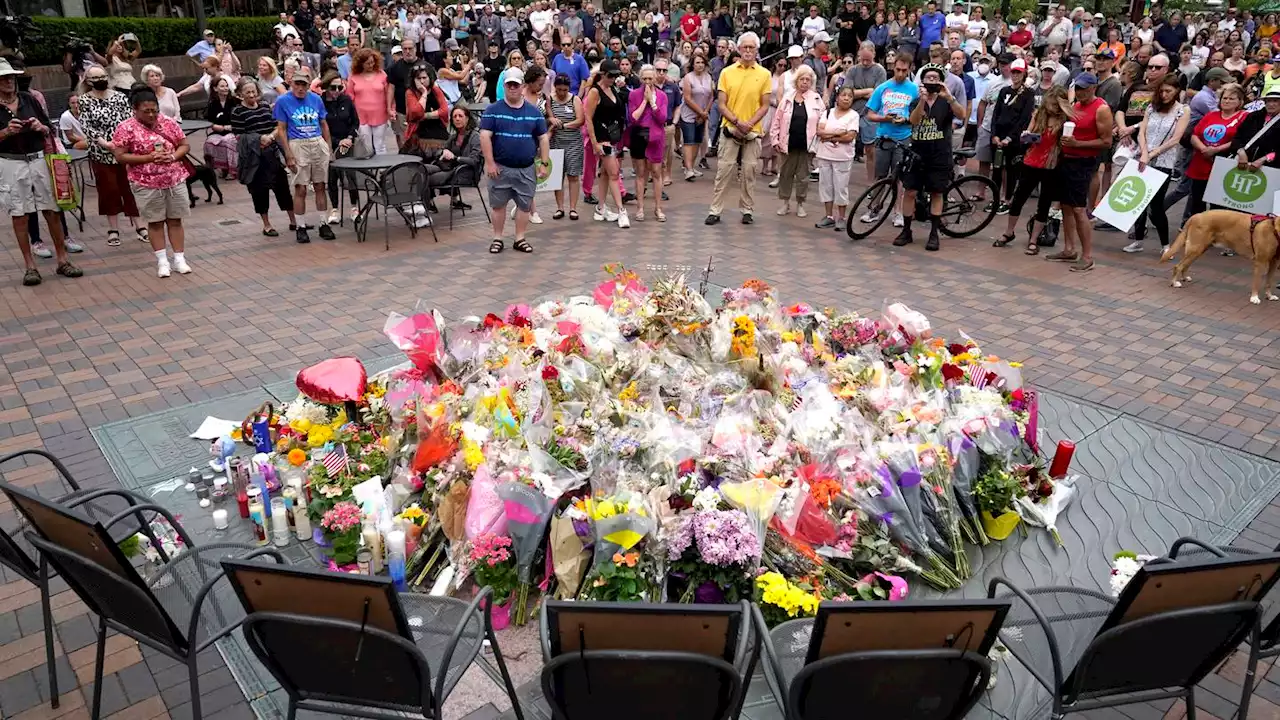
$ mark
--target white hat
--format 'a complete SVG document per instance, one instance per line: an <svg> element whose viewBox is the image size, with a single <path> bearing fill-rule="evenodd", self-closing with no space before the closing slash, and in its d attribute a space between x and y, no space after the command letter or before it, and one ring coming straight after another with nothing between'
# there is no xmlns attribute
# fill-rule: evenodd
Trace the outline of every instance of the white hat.
<svg viewBox="0 0 1280 720"><path fill-rule="evenodd" d="M524 84L524 72L519 68L511 68L506 71L504 80L504 84Z"/></svg>
<svg viewBox="0 0 1280 720"><path fill-rule="evenodd" d="M8 60L4 58L0 58L0 77L15 75L23 75L24 71L13 67Z"/></svg>
<svg viewBox="0 0 1280 720"><path fill-rule="evenodd" d="M403 49L401 45L397 44L392 47L390 51L392 55L402 53Z"/></svg>
<svg viewBox="0 0 1280 720"><path fill-rule="evenodd" d="M814 44L825 42L829 43L831 40L831 36L827 32L823 31L819 31L814 35L813 40Z"/></svg>
<svg viewBox="0 0 1280 720"><path fill-rule="evenodd" d="M803 56L804 52L800 45L793 45L788 48L787 57L790 58L799 58Z"/></svg>

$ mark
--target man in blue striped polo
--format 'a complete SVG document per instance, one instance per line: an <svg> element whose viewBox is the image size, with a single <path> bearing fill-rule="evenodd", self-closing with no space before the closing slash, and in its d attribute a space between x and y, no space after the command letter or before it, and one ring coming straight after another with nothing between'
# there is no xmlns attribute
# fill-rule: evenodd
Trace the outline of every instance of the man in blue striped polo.
<svg viewBox="0 0 1280 720"><path fill-rule="evenodd" d="M486 172L489 177L489 201L492 212L493 238L489 250L493 255L502 252L505 246L502 238L508 203L513 200L516 204L514 249L529 254L534 250L525 238L539 172L545 173L549 167L549 139L546 119L537 107L524 101L524 74L518 67L506 70L502 99L490 105L482 115L480 137ZM541 168L535 169L535 160L540 160Z"/></svg>

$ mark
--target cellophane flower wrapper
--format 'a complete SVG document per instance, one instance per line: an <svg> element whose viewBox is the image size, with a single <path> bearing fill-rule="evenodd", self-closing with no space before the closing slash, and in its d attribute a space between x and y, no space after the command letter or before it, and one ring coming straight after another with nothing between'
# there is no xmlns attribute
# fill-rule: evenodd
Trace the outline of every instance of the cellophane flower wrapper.
<svg viewBox="0 0 1280 720"><path fill-rule="evenodd" d="M879 451L891 473L913 524L920 530L928 545L935 553L948 554L950 549L941 532L927 516L929 500L927 495L930 491L924 481L924 475L919 466L914 444L907 442L887 442L880 444Z"/></svg>
<svg viewBox="0 0 1280 720"><path fill-rule="evenodd" d="M517 592L516 623L522 625L527 618L528 591L530 586L533 561L545 535L559 496L551 497L541 490L519 481L506 481L497 485L496 492L502 501L507 524L507 534L512 540L516 558L517 573L519 584Z"/></svg>
<svg viewBox="0 0 1280 720"><path fill-rule="evenodd" d="M497 492L497 481L492 477L487 464L481 464L476 470L471 483L465 523L466 539L472 540L486 533L497 535L507 535L507 522L504 511L504 502Z"/></svg>
<svg viewBox="0 0 1280 720"><path fill-rule="evenodd" d="M720 493L729 505L744 512L755 530L757 535L759 552L763 550L767 526L772 518L782 498L782 489L768 479L760 477L755 477L742 481L722 481L719 486Z"/></svg>
<svg viewBox="0 0 1280 720"><path fill-rule="evenodd" d="M952 492L963 515L964 526L971 542L987 545L990 541L983 529L978 508L972 492L973 484L980 470L981 457L976 443L962 432L954 430L947 435L947 447L952 463Z"/></svg>
<svg viewBox="0 0 1280 720"><path fill-rule="evenodd" d="M1054 488L1052 494L1035 503L1028 497L1019 497L1015 499L1015 509L1025 523L1047 529L1060 547L1063 543L1057 528L1057 519L1070 503L1076 492L1074 475L1057 480L1050 481Z"/></svg>
<svg viewBox="0 0 1280 720"><path fill-rule="evenodd" d="M857 505L867 511L870 516L888 527L890 537L907 549L921 568L920 576L939 589L954 589L961 586L961 582L947 563L933 551L923 529L916 522L887 464L879 460L867 460L868 470L858 475L866 481L854 490Z"/></svg>
<svg viewBox="0 0 1280 720"><path fill-rule="evenodd" d="M441 377L440 363L444 342L436 314L422 312L407 316L391 312L383 328L384 333L399 350L403 351L415 368L426 378L435 380Z"/></svg>
<svg viewBox="0 0 1280 720"><path fill-rule="evenodd" d="M656 525L653 515L649 510L643 496L637 493L624 491L614 496L591 502L595 508L601 508L606 503L625 503L626 511L605 517L593 518L593 534L594 538L593 559L593 567L610 562L614 554L628 552L637 546L655 531Z"/></svg>
<svg viewBox="0 0 1280 720"><path fill-rule="evenodd" d="M882 314L882 319L889 327L902 330L914 338L927 338L931 336L931 325L927 317L920 313L899 302L887 303Z"/></svg>

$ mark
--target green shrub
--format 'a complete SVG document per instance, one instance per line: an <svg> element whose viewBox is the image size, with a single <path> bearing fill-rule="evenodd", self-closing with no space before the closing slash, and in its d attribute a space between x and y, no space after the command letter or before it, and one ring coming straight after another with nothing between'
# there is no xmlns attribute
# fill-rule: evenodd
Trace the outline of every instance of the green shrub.
<svg viewBox="0 0 1280 720"><path fill-rule="evenodd" d="M102 18L58 18L37 16L33 18L43 37L39 43L28 43L24 48L28 65L61 64L66 34L73 33L91 42L97 52L102 53L110 42L126 32L131 32L139 37L144 57L183 55L198 40L195 19L114 17ZM279 19L275 17L225 18L216 17L208 20L207 24L219 37L228 40L236 50L268 47L272 39L273 27Z"/></svg>

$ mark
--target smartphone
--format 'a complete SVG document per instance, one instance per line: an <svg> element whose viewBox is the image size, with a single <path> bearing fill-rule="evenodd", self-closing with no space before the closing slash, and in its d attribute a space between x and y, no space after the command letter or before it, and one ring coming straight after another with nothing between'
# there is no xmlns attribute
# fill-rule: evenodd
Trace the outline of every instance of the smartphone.
<svg viewBox="0 0 1280 720"><path fill-rule="evenodd" d="M939 93L944 86L940 83L923 83L926 90L932 93Z"/></svg>
<svg viewBox="0 0 1280 720"><path fill-rule="evenodd" d="M1024 132L1022 135L1022 140L1024 144L1035 144L1040 142L1042 137L1040 133L1036 133Z"/></svg>

